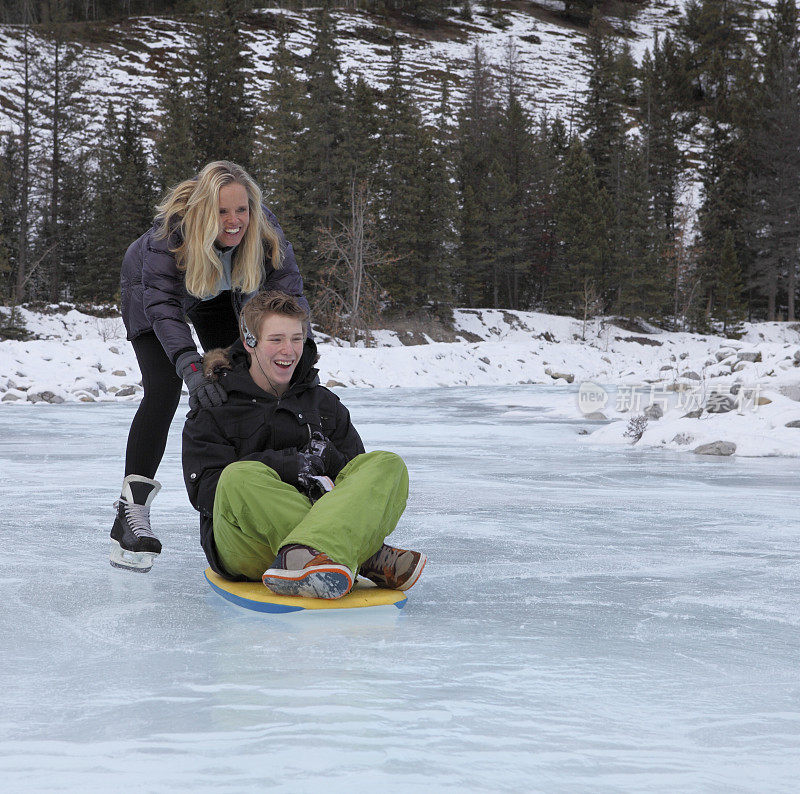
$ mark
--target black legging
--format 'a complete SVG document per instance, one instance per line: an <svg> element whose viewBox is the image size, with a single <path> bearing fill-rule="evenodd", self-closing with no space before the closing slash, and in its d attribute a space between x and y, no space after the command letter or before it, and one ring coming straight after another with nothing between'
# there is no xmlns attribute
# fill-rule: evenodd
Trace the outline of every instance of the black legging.
<svg viewBox="0 0 800 794"><path fill-rule="evenodd" d="M126 450L125 475L136 474L154 479L165 450L170 426L178 406L183 383L154 332L147 332L131 341L142 374L143 398L131 424ZM204 351L231 345L238 337L238 327L229 292L225 291L211 300L200 303L189 315Z"/></svg>

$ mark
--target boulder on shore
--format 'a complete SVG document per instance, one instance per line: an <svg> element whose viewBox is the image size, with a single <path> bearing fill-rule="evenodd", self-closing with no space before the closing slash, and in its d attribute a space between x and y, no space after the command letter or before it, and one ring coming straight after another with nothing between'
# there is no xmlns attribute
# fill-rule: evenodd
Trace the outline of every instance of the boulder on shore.
<svg viewBox="0 0 800 794"><path fill-rule="evenodd" d="M733 455L736 449L736 444L725 441L715 441L710 443L701 445L693 450L694 454L714 456L728 456Z"/></svg>
<svg viewBox="0 0 800 794"><path fill-rule="evenodd" d="M61 404L65 402L64 397L48 389L37 389L28 390L27 401L35 403L42 402L53 404Z"/></svg>
<svg viewBox="0 0 800 794"><path fill-rule="evenodd" d="M705 408L708 413L715 413L719 414L731 412L736 407L737 403L733 396L724 394L717 392L712 392L707 396Z"/></svg>
<svg viewBox="0 0 800 794"><path fill-rule="evenodd" d="M737 355L737 361L744 361L752 363L760 363L762 360L762 356L760 351L740 351Z"/></svg>
<svg viewBox="0 0 800 794"><path fill-rule="evenodd" d="M655 420L661 419L664 415L664 411L661 405L656 403L653 403L644 409L644 414L648 419Z"/></svg>
<svg viewBox="0 0 800 794"><path fill-rule="evenodd" d="M574 374L557 372L548 367L545 369L545 373L555 380L562 379L566 380L570 385L574 380Z"/></svg>

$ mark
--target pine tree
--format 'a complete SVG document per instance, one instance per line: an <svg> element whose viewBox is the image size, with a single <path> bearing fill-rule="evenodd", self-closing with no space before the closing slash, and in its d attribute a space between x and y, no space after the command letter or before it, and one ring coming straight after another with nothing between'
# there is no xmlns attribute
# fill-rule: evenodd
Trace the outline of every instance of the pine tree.
<svg viewBox="0 0 800 794"><path fill-rule="evenodd" d="M531 132L531 122L520 101L522 85L517 69L517 55L513 45L509 45L503 70L505 94L496 129L497 174L496 227L494 234L497 250L497 261L502 283L494 288L495 307L501 303L512 308L523 308L522 298L523 284L529 273L533 255L530 223L533 207L533 193L532 189L534 142Z"/></svg>
<svg viewBox="0 0 800 794"><path fill-rule="evenodd" d="M160 121L155 140L155 158L158 189L162 194L182 181L191 177L201 165L195 150L194 131L191 108L184 84L179 75L172 72L159 96L160 114Z"/></svg>
<svg viewBox="0 0 800 794"><path fill-rule="evenodd" d="M33 20L33 3L29 0L23 0L21 11L21 19L23 30L22 62L19 67L19 81L22 91L22 122L19 140L20 156L20 168L18 186L19 192L14 303L22 302L30 275L30 242L29 238L32 208L31 196L32 178L31 157L33 145L33 127L32 118L33 90L32 67L35 62L35 52L31 40L31 24Z"/></svg>
<svg viewBox="0 0 800 794"><path fill-rule="evenodd" d="M262 132L254 161L254 174L262 188L265 200L278 219L287 238L292 244L298 260L304 264L308 261L310 252L303 247L300 235L302 215L305 205L301 189L301 176L306 155L301 144L305 97L305 87L295 72L294 57L287 47L285 37L281 35L273 60L271 80L263 98L264 111L257 120Z"/></svg>
<svg viewBox="0 0 800 794"><path fill-rule="evenodd" d="M446 16L448 11L448 4L442 0L384 0L383 4L384 10L395 12L408 17L419 23L428 24L434 23Z"/></svg>
<svg viewBox="0 0 800 794"><path fill-rule="evenodd" d="M592 279L594 289L605 305L614 305L619 288L620 273L623 266L618 257L621 241L626 233L620 214L627 142L625 138L623 109L626 103L626 79L629 84L630 60L604 30L604 23L596 9L590 25L588 40L590 55L589 87L584 108L581 128L585 149L593 161L599 187L606 195L605 210L608 214L606 225L607 239L600 242L602 261Z"/></svg>
<svg viewBox="0 0 800 794"><path fill-rule="evenodd" d="M139 104L136 102L126 108L117 149L118 170L115 175L120 196L124 198L119 217L119 224L129 244L150 226L153 218L155 198L153 178L144 147L141 121L144 112Z"/></svg>
<svg viewBox="0 0 800 794"><path fill-rule="evenodd" d="M118 292L119 267L127 247L152 224L155 197L152 180L142 142L142 131L138 120L142 114L141 107L135 104L126 108L122 123L117 120L113 106L109 102L103 132L97 154L98 169L95 175L93 188L94 198L88 235L89 253L85 267L78 276L77 297L86 300L113 300Z"/></svg>
<svg viewBox="0 0 800 794"><path fill-rule="evenodd" d="M37 109L46 120L47 142L41 170L47 181L47 208L45 212L44 243L48 250L47 272L49 300L57 303L65 289L69 291L72 285L65 279L62 244L62 231L64 227L62 194L65 168L78 150L81 137L85 129L84 106L80 93L87 78L86 68L82 66L80 48L67 39L66 22L66 6L58 0L50 0L47 9L48 22L44 28L48 38L47 57L40 59L37 65L36 82L44 88L38 94Z"/></svg>
<svg viewBox="0 0 800 794"><path fill-rule="evenodd" d="M513 231L517 214L513 198L515 189L505 168L505 164L499 153L490 159L485 189L481 197L482 211L486 213L486 222L488 241L491 253L488 259L488 281L484 284L482 304L497 308L508 303L508 294L513 287L515 259L514 255L517 241Z"/></svg>
<svg viewBox="0 0 800 794"><path fill-rule="evenodd" d="M381 145L380 139L381 117L378 105L379 93L360 76L354 79L352 75L348 75L345 88L345 116L348 120L346 133L342 147L342 159L349 178L358 184L364 181L374 182L379 169Z"/></svg>
<svg viewBox="0 0 800 794"><path fill-rule="evenodd" d="M418 242L420 249L422 288L419 301L425 300L436 313L440 305L451 306L454 296L452 282L456 242L454 224L457 211L457 199L451 173L452 169L448 158L449 152L447 147L435 141L431 130L426 128L419 158L417 177L421 182L421 201L418 224Z"/></svg>
<svg viewBox="0 0 800 794"><path fill-rule="evenodd" d="M626 147L623 165L622 183L617 205L616 227L618 231L615 241L615 272L611 278L616 292L614 310L630 318L659 319L668 308L668 284L666 261L661 254L662 237L654 220L646 147L632 143Z"/></svg>
<svg viewBox="0 0 800 794"><path fill-rule="evenodd" d="M604 31L602 19L595 13L590 26L587 41L590 57L588 90L582 114L581 132L586 150L594 162L599 184L612 195L616 195L618 184L618 170L623 140L623 113L624 95L620 80L620 72L617 54L612 41Z"/></svg>
<svg viewBox="0 0 800 794"><path fill-rule="evenodd" d="M654 40L652 53L646 49L640 68L641 88L639 99L639 121L649 182L655 211L654 221L668 239L674 234L680 175L683 167L683 160L678 144L681 127L680 112L681 108L680 89L674 77L676 70L676 55L673 39L668 35L660 42L657 35Z"/></svg>
<svg viewBox="0 0 800 794"><path fill-rule="evenodd" d="M250 97L247 92L248 83L245 72L250 68L249 60L243 52L244 46L237 16L239 9L237 0L201 0L200 11L191 39L189 95L194 136L194 147L198 162L203 165L216 160L229 160L249 169L253 145L253 111Z"/></svg>
<svg viewBox="0 0 800 794"><path fill-rule="evenodd" d="M734 123L738 111L741 82L751 63L752 49L747 37L752 27L752 6L745 0L689 0L684 7L684 13L677 32L681 43L681 55L695 110L699 111L712 123Z"/></svg>
<svg viewBox="0 0 800 794"><path fill-rule="evenodd" d="M19 196L20 154L15 136L9 133L2 140L2 151L0 155L0 302L13 297L13 276L16 266L17 242L19 215Z"/></svg>
<svg viewBox="0 0 800 794"><path fill-rule="evenodd" d="M549 281L555 265L557 250L555 211L555 197L562 161L569 148L569 141L564 123L558 117L551 123L543 113L533 133L533 147L531 165L530 203L528 220L530 269L528 277L523 283L523 304L544 307Z"/></svg>
<svg viewBox="0 0 800 794"><path fill-rule="evenodd" d="M760 79L754 95L750 161L751 171L749 186L752 199L748 220L748 224L756 253L750 285L757 294L760 303L766 302L766 317L771 321L777 316L781 287L785 283L787 318L794 321L797 277L797 253L800 248L800 218L796 209L800 203L800 40L797 10L792 0L778 0L771 15L761 23L758 30L759 48L758 71Z"/></svg>
<svg viewBox="0 0 800 794"><path fill-rule="evenodd" d="M342 156L343 141L345 137L344 94L336 79L339 71L339 59L334 37L334 26L327 6L323 6L316 18L317 26L314 43L306 63L307 83L307 101L303 103L302 131L300 145L305 157L305 166L300 176L300 191L304 204L298 240L299 249L304 253L304 277L312 281L319 267L317 242L320 228L333 229L335 219L346 216L347 177Z"/></svg>
<svg viewBox="0 0 800 794"><path fill-rule="evenodd" d="M602 267L606 254L605 250L608 220L608 196L598 183L592 160L577 137L572 140L559 174L554 204L555 228L558 244L553 270L548 283L547 304L550 310L558 312L576 312L579 308L588 287L602 283Z"/></svg>
<svg viewBox="0 0 800 794"><path fill-rule="evenodd" d="M635 108L638 101L638 68L629 43L624 40L616 56L616 68L620 99L627 108Z"/></svg>
<svg viewBox="0 0 800 794"><path fill-rule="evenodd" d="M741 133L732 134L726 126L713 126L707 139L702 170L703 202L698 216L699 236L697 241L698 261L697 274L700 280L700 292L705 308L706 324L714 312L715 300L719 285L718 263L726 231L735 229L737 249L744 253L745 217L749 203L747 192L747 159L746 142Z"/></svg>
<svg viewBox="0 0 800 794"><path fill-rule="evenodd" d="M90 214L92 203L87 155L74 153L72 157L63 164L61 180L61 207L59 217L60 254L65 283L70 286L69 298L73 298L82 273L85 269L89 252L89 239L88 232L92 220Z"/></svg>
<svg viewBox="0 0 800 794"><path fill-rule="evenodd" d="M740 265L749 269L750 256L745 239L745 217L749 201L747 193L748 153L747 141L752 115L748 107L748 95L752 94L752 71L753 53L748 34L752 26L752 8L742 0L692 0L687 4L679 29L681 55L691 92L691 107L697 118L704 119L702 141L704 149L701 171L703 201L698 217L697 276L700 282L699 296L695 317L704 326L715 311L715 301L720 288L718 264L726 232L734 229L735 246L740 256Z"/></svg>
<svg viewBox="0 0 800 794"><path fill-rule="evenodd" d="M384 97L385 106L380 129L381 151L380 175L376 192L380 211L379 233L383 248L399 259L397 265L380 276L381 285L389 292L395 308L416 308L426 299L425 290L427 279L425 271L424 228L427 221L423 200L423 187L425 176L420 167L420 153L429 143L427 136L423 135L422 120L412 101L409 91L403 86L402 69L402 56L399 46L395 41L391 50L390 85Z"/></svg>
<svg viewBox="0 0 800 794"><path fill-rule="evenodd" d="M430 129L429 145L422 153L422 172L430 177L422 179L426 206L431 207L428 225L431 243L428 265L428 297L434 312L439 313L440 307L449 308L455 298L454 281L455 258L458 245L456 226L458 214L458 200L456 188L453 136L450 124L449 74L446 63L442 79L438 114L435 127Z"/></svg>
<svg viewBox="0 0 800 794"><path fill-rule="evenodd" d="M475 47L465 100L459 113L454 142L456 181L459 198L459 215L457 227L459 241L458 264L455 270L455 285L457 299L465 306L487 305L492 299L491 285L496 250L491 235L487 203L487 192L494 155L492 148L495 139L492 133L497 124L498 111L494 85L482 51Z"/></svg>
<svg viewBox="0 0 800 794"><path fill-rule="evenodd" d="M564 14L566 18L584 24L589 22L596 7L596 0L564 0Z"/></svg>
<svg viewBox="0 0 800 794"><path fill-rule="evenodd" d="M76 295L79 300L112 300L118 281L118 268L113 266L121 263L120 250L134 239L124 235L117 222L120 200L116 176L119 170L118 154L116 149L119 138L119 126L113 105L109 102L107 106L103 129L96 152L97 169L93 177L91 217L88 233L89 244L85 266L77 276Z"/></svg>
<svg viewBox="0 0 800 794"><path fill-rule="evenodd" d="M742 275L735 249L733 233L728 229L725 234L719 261L719 272L715 318L723 323L723 334L733 333L737 334L741 329L741 323L744 318L744 308L741 301L742 289Z"/></svg>

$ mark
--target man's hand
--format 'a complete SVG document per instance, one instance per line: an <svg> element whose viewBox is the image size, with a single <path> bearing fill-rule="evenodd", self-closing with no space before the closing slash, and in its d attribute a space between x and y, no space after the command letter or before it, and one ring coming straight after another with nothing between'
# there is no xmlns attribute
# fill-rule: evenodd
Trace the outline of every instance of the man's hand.
<svg viewBox="0 0 800 794"><path fill-rule="evenodd" d="M298 480L302 477L309 477L319 475L324 475L325 471L325 467L323 459L316 455L313 455L306 451L300 451L298 454Z"/></svg>
<svg viewBox="0 0 800 794"><path fill-rule="evenodd" d="M343 455L336 449L335 445L318 430L313 430L311 434L311 439L301 454L307 455L315 469L315 474L324 474L332 470L339 471L347 463Z"/></svg>
<svg viewBox="0 0 800 794"><path fill-rule="evenodd" d="M323 460L317 455L313 455L306 451L300 451L298 455L298 489L306 495L313 505L321 496L333 489L334 484L330 477L325 476Z"/></svg>

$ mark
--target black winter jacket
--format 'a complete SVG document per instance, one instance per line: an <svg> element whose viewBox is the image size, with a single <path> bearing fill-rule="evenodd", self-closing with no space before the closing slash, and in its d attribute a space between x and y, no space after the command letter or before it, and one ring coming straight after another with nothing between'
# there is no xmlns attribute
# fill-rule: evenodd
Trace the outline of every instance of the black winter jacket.
<svg viewBox="0 0 800 794"><path fill-rule="evenodd" d="M201 301L186 291L183 271L178 270L172 249L178 248L182 241L178 229L166 238L155 239L156 225L130 245L123 260L121 275L121 313L129 341L148 331L154 331L173 364L180 353L196 348L185 317ZM302 297L303 285L291 244L287 242L276 218L266 207L262 207L266 216L279 235L283 252L282 268L275 270L267 264L266 277L260 289L275 289L299 297L301 305L308 311L307 300ZM238 317L243 307L254 294L232 290L233 309Z"/></svg>
<svg viewBox="0 0 800 794"><path fill-rule="evenodd" d="M349 412L334 393L319 384L318 372L313 366L317 359L316 346L312 340L306 340L304 350L288 389L280 399L262 390L249 375L249 356L239 340L226 352L231 368L214 371L229 396L227 401L219 407L193 409L187 416L183 432L183 471L190 502L200 513L201 544L212 569L221 575L231 578L222 568L213 539L213 507L217 484L224 467L236 461L249 460L262 462L276 471L282 480L293 485L297 484L298 469L297 452L307 445L312 430L319 428L343 456L344 461L327 473L333 480L345 464L365 451L361 439L350 420Z"/></svg>

